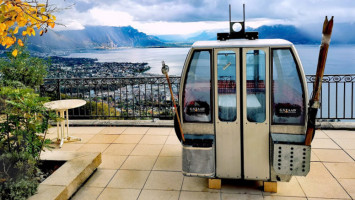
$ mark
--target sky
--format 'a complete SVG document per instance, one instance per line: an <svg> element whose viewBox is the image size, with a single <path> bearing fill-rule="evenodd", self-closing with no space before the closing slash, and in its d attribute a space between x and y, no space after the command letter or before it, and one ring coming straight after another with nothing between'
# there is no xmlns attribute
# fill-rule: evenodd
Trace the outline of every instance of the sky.
<svg viewBox="0 0 355 200"><path fill-rule="evenodd" d="M227 31L229 27L228 21L229 17L228 10L228 5L231 4L232 8L232 21L242 21L242 4L246 3L246 26L256 28L262 25L287 24L312 28L314 24L322 24L325 16L335 16L334 20L338 23L355 23L355 0L246 0L242 1L238 0L124 0L49 0L49 3L60 9L56 14L58 23L66 25L64 26L57 26L55 30L64 30L83 29L89 25L112 26L131 26L142 32L152 35L176 35L192 34L204 31L223 30Z"/></svg>

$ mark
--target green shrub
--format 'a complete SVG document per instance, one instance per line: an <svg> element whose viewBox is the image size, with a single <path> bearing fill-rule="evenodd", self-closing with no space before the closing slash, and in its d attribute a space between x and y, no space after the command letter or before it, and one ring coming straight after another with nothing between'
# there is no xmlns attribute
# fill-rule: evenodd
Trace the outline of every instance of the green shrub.
<svg viewBox="0 0 355 200"><path fill-rule="evenodd" d="M42 104L48 99L40 97L33 89L25 88L0 87L0 97L4 110L7 115L7 120L0 122L0 195L1 199L24 199L34 194L39 184L35 174L39 172L38 163L42 149L50 143L50 140L46 139L44 134L48 128L48 122L49 116Z"/></svg>
<svg viewBox="0 0 355 200"><path fill-rule="evenodd" d="M38 170L36 166L36 161L30 153L22 152L19 153L15 151L16 152L11 152L3 153L0 157L0 161L2 168L0 171L0 199L12 199L16 200L25 199L32 195L36 192L38 186L38 182L35 175Z"/></svg>

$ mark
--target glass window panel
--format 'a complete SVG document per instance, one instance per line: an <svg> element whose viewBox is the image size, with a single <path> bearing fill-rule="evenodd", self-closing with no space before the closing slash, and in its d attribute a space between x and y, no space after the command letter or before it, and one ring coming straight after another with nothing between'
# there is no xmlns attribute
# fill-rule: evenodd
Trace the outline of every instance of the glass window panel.
<svg viewBox="0 0 355 200"><path fill-rule="evenodd" d="M266 113L265 80L266 76L265 74L266 66L265 61L266 63L266 55L264 51L260 50L251 50L247 52L246 59L246 87L247 98L246 96L247 102L246 101L247 109L247 118L249 122L255 122L260 123L266 121Z"/></svg>
<svg viewBox="0 0 355 200"><path fill-rule="evenodd" d="M297 69L297 65L293 56L290 49L277 49L273 51L273 68L272 95L273 104L272 109L273 109L272 116L272 122L278 124L304 124L304 92L302 86L301 80Z"/></svg>
<svg viewBox="0 0 355 200"><path fill-rule="evenodd" d="M211 122L211 92L211 66L210 51L194 51L188 70L185 85L184 96L184 109L183 116L185 121L190 122Z"/></svg>
<svg viewBox="0 0 355 200"><path fill-rule="evenodd" d="M224 121L236 121L236 103L237 105L236 98L236 54L232 51L219 51L217 57L217 64L218 98L218 112L219 120Z"/></svg>

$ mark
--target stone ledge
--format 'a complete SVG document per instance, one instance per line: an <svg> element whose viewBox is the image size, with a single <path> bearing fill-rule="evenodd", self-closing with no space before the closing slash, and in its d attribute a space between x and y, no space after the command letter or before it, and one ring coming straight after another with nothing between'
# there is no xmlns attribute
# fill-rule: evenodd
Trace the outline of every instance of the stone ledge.
<svg viewBox="0 0 355 200"><path fill-rule="evenodd" d="M316 128L325 129L329 129L334 130L332 129L341 130L355 130L355 122L316 122Z"/></svg>
<svg viewBox="0 0 355 200"><path fill-rule="evenodd" d="M148 120L69 120L70 127L71 126L133 126L154 127L173 127L174 125L173 120L154 120L156 121ZM336 129L355 130L355 122L316 122L316 128L323 129ZM50 123L54 126L56 126L56 123Z"/></svg>
<svg viewBox="0 0 355 200"><path fill-rule="evenodd" d="M41 160L55 160L68 161L58 169L50 176L44 181L40 184L37 193L29 198L31 200L54 200L69 199L94 171L101 163L101 152L91 153L67 152L51 151L43 152L41 156Z"/></svg>
<svg viewBox="0 0 355 200"><path fill-rule="evenodd" d="M123 120L73 120L69 119L69 125L72 126L137 126L156 127L173 127L173 120ZM52 127L53 126L57 126L55 122L51 122Z"/></svg>

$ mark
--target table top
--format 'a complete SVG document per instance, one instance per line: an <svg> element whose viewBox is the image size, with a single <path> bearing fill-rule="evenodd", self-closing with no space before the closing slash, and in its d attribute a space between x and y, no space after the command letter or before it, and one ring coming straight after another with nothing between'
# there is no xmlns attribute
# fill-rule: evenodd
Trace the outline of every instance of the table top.
<svg viewBox="0 0 355 200"><path fill-rule="evenodd" d="M48 102L44 104L44 108L45 107L52 110L66 110L76 108L82 106L86 104L86 102L85 100L75 99L67 99L63 100L60 100Z"/></svg>

